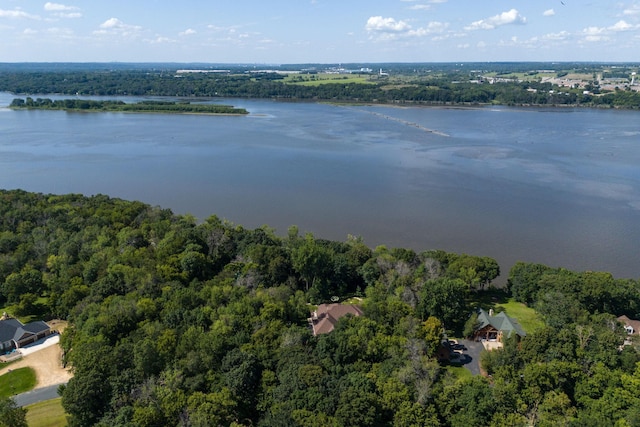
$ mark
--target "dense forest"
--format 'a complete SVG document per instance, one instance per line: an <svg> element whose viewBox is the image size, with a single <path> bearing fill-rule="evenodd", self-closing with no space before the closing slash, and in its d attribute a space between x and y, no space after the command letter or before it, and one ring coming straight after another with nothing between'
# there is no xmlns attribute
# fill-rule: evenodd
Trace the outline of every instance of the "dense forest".
<svg viewBox="0 0 640 427"><path fill-rule="evenodd" d="M47 71L38 69L30 70L0 69L0 90L20 94L60 94L90 96L119 96L126 95L141 96L270 98L288 100L317 100L338 102L403 103L432 105L457 104L548 105L563 105L597 107L640 108L640 92L628 90L618 90L600 93L595 86L586 92L578 88L560 88L550 83L533 80L523 81L507 80L498 84L477 84L479 71L468 69L451 69L446 67L437 72L421 70L409 70L405 67L397 69L402 73L397 81L371 75L370 82L334 82L317 85L298 85L285 81L286 74L271 72L242 72L237 70L221 73L187 73L176 75L176 69L144 69L80 70L76 69ZM520 69L511 67L506 69L516 71Z"/></svg>
<svg viewBox="0 0 640 427"><path fill-rule="evenodd" d="M283 237L267 227L250 230L212 216L200 222L190 215L176 215L166 209L104 196L56 195L0 190L0 306L12 307L15 315L34 314L42 318L64 318L70 323L61 338L65 361L73 367L75 377L60 392L72 426L484 426L631 426L640 424L640 359L636 342L622 347L627 334L616 318L621 314L640 319L640 280L617 279L604 272L575 272L520 261L510 270L507 289L494 290L491 283L501 272L493 258L428 250L421 252L400 248L370 248L360 239L349 235L344 242L324 240L291 227ZM538 310L545 323L520 340L506 338L503 349L483 353L482 365L486 375L465 376L447 363L438 363L434 357L444 335L461 337L473 328L474 308L492 308L494 299L509 296ZM316 304L356 297L365 315L343 317L330 334L313 336L307 320Z"/></svg>
<svg viewBox="0 0 640 427"><path fill-rule="evenodd" d="M129 112L160 113L221 114L248 114L247 110L226 105L214 104L196 104L188 102L156 101L144 101L132 103L126 103L123 101L101 101L81 99L72 99L52 100L49 98L40 98L34 99L30 97L26 97L26 99L16 98L10 103L10 108L15 109L39 109L73 111Z"/></svg>

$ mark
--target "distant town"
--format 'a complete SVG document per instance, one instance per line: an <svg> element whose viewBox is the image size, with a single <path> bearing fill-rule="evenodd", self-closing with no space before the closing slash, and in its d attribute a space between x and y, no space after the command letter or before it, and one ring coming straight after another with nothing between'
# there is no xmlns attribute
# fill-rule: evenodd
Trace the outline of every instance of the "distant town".
<svg viewBox="0 0 640 427"><path fill-rule="evenodd" d="M455 80L451 83L473 83L477 84L518 83L534 81L556 85L563 88L582 89L588 90L597 87L601 91L627 90L640 91L640 82L637 76L640 69L640 64L630 64L608 65L597 63L550 63L551 68L540 69L533 67L527 68L527 63L492 63L484 64L474 63L470 64L399 64L351 65L276 66L261 68L251 66L227 68L186 68L177 70L175 74L200 73L231 74L239 72L239 68L244 68L243 72L249 74L276 74L284 76L291 75L367 75L372 78L379 77L418 75L440 75L443 71L460 73L468 72L470 78L463 80ZM469 65L485 65L482 67L466 71Z"/></svg>

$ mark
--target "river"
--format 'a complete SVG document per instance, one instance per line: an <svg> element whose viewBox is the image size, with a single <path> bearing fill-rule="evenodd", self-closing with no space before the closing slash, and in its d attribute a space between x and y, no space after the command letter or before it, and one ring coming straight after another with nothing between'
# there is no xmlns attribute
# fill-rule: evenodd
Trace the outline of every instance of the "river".
<svg viewBox="0 0 640 427"><path fill-rule="evenodd" d="M417 250L436 249L494 257L501 265L503 281L511 265L519 260L578 270L610 271L617 277L640 278L640 113L636 111L491 107L455 108L352 106L233 99L221 101L250 111L247 117L222 116L31 111L0 110L0 187L47 193L101 194L144 201L203 219L212 214L249 228L267 224L283 235L291 224L322 238L345 240L348 234L361 236L369 246L408 247ZM0 107L8 106L14 96L0 92Z"/></svg>

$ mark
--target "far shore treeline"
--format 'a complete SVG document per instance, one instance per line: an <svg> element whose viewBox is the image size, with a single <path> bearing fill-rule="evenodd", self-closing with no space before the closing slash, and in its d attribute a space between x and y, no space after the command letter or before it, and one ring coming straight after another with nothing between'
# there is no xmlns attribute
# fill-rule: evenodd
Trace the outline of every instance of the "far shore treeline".
<svg viewBox="0 0 640 427"><path fill-rule="evenodd" d="M538 106L568 106L640 109L640 92L635 78L639 64L618 64L611 66L595 63L522 63L418 64L377 64L367 68L362 64L323 66L318 64L279 66L261 70L253 66L227 66L225 70L216 70L209 64L185 64L181 67L196 68L194 72L180 72L180 64L59 64L55 67L48 67L44 64L0 64L0 91L23 95L36 94L56 94L86 96L143 96L249 98L263 98L296 101L314 101L428 105L487 105ZM570 83L558 84L564 79L570 79Z"/></svg>
<svg viewBox="0 0 640 427"><path fill-rule="evenodd" d="M23 319L66 319L70 322L61 337L64 364L73 367L74 377L60 390L70 426L367 426L586 426L635 425L640 416L640 343L616 320L619 315L640 320L640 280L617 278L606 272L579 272L520 261L509 270L506 289L495 289L491 283L501 272L493 258L425 248L421 253L406 248L368 247L359 237L349 236L342 243L300 233L294 225L282 237L266 226L251 230L213 216L202 221L161 208L105 196L59 195L0 189L0 309ZM527 335L504 337L504 348L481 354L482 375L475 375L438 357L444 337L470 337L478 326L478 309L505 311L519 319ZM314 336L307 321L318 304L332 301L360 304L364 316L341 318L332 333Z"/></svg>
<svg viewBox="0 0 640 427"><path fill-rule="evenodd" d="M134 103L126 103L122 101L106 100L71 99L52 100L49 98L35 98L27 97L26 99L16 98L10 103L10 108L15 109L41 109L75 111L132 112L184 113L215 114L248 114L247 110L226 105L212 104L195 104L188 102L179 102L147 100Z"/></svg>

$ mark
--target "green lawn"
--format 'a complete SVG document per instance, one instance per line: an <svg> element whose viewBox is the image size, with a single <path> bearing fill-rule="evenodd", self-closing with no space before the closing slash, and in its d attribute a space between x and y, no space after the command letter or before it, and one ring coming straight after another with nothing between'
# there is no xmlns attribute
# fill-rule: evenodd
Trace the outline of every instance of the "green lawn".
<svg viewBox="0 0 640 427"><path fill-rule="evenodd" d="M544 326L544 322L538 313L534 309L529 307L522 303L517 302L510 298L505 302L497 303L495 308L502 308L508 316L517 320L523 328L525 332L530 333Z"/></svg>
<svg viewBox="0 0 640 427"><path fill-rule="evenodd" d="M20 321L25 324L33 321L42 319L42 315L37 313L33 313L21 316L16 315L17 310L17 303L12 305L0 306L0 315L5 312L12 316L16 318ZM41 296L35 301L36 307L43 308L46 304L49 298Z"/></svg>
<svg viewBox="0 0 640 427"><path fill-rule="evenodd" d="M36 379L35 371L29 367L22 368L19 368L0 376L0 398L8 397L31 390L35 387Z"/></svg>
<svg viewBox="0 0 640 427"><path fill-rule="evenodd" d="M360 305L363 303L364 299L360 297L352 297L342 301L342 304L353 304Z"/></svg>
<svg viewBox="0 0 640 427"><path fill-rule="evenodd" d="M61 403L61 398L53 399L24 407L27 409L26 421L30 427L63 427L67 426L66 414L65 413Z"/></svg>
<svg viewBox="0 0 640 427"><path fill-rule="evenodd" d="M375 82L370 81L370 75L361 75L355 74L351 75L341 74L312 74L310 75L296 74L288 76L284 79L284 83L308 86L318 86L323 84L338 83L348 84L349 83L372 84Z"/></svg>
<svg viewBox="0 0 640 427"><path fill-rule="evenodd" d="M459 380L462 380L470 378L474 377L470 370L462 366L456 366L448 365L450 366L446 366L446 370Z"/></svg>
<svg viewBox="0 0 640 427"><path fill-rule="evenodd" d="M504 311L510 317L514 318L522 327L526 333L530 333L544 326L543 320L536 310L509 297L505 291L498 289L492 289L476 294L471 302L473 307L480 307L487 311L492 308L497 312Z"/></svg>

